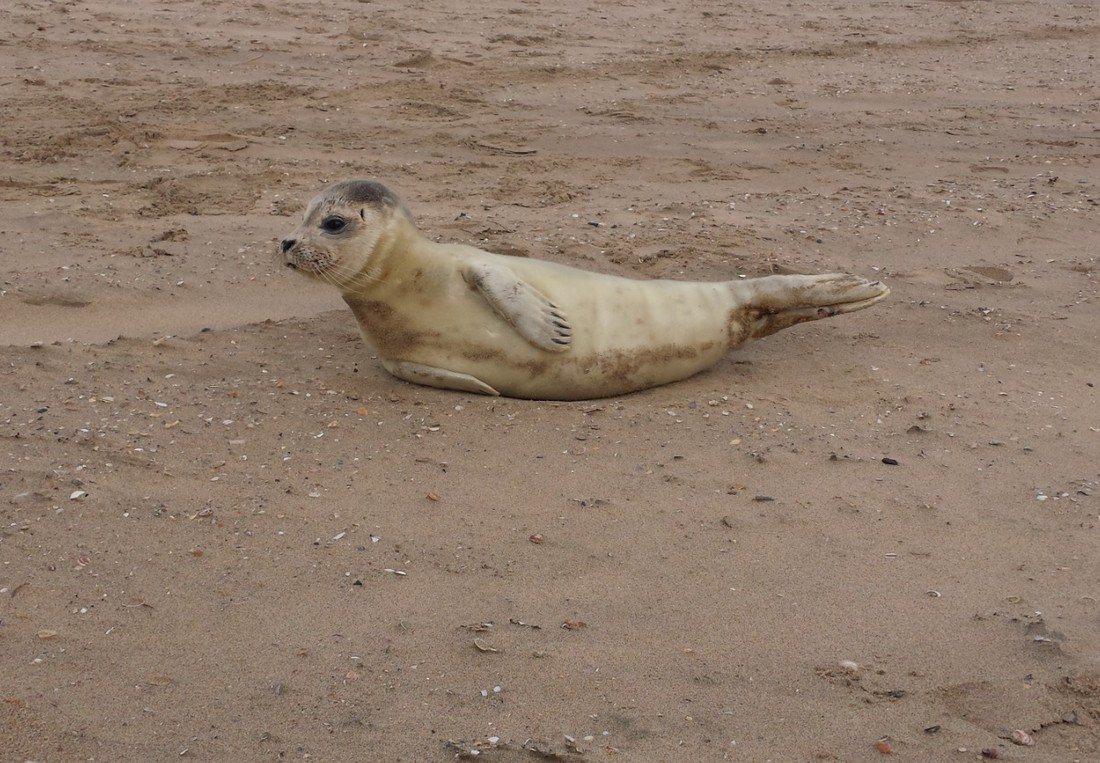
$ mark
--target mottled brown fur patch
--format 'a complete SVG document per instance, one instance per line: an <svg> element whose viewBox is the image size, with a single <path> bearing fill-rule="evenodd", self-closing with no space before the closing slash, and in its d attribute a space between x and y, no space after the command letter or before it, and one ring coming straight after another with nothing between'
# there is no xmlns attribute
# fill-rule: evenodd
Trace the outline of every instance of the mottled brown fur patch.
<svg viewBox="0 0 1100 763"><path fill-rule="evenodd" d="M820 314L815 317L796 314L791 311L796 309L813 306L815 290L822 288L817 284L786 286L783 290L762 291L754 295L750 304L732 312L730 318L730 326L735 320L740 322L738 336L731 330L730 349L734 348L751 338L761 338L799 323L827 316L828 314Z"/></svg>
<svg viewBox="0 0 1100 763"><path fill-rule="evenodd" d="M727 349L732 350L740 346L751 338L751 331L750 327L753 321L748 314L748 310L743 308L731 310L727 320L726 325L728 336Z"/></svg>
<svg viewBox="0 0 1100 763"><path fill-rule="evenodd" d="M503 351L491 346L466 343L460 348L459 352L462 357L473 362L480 362L491 361L519 369L525 370L534 378L545 373L550 367L552 363L548 360L519 360Z"/></svg>
<svg viewBox="0 0 1100 763"><path fill-rule="evenodd" d="M408 350L421 346L430 340L439 338L439 332L415 331L410 329L403 317L388 304L380 301L358 298L353 295L345 295L344 298L359 322L365 333L369 335L379 353L386 357L402 357Z"/></svg>
<svg viewBox="0 0 1100 763"><path fill-rule="evenodd" d="M592 360L593 370L606 377L623 383L632 384L638 382L641 369L650 366L660 368L663 364L676 360L690 360L699 356L699 348L667 344L658 347L626 351L612 351L596 355ZM577 362L585 362L579 358Z"/></svg>
<svg viewBox="0 0 1100 763"><path fill-rule="evenodd" d="M491 346L471 344L467 343L461 347L459 354L463 357L474 362L482 362L490 360L502 362L511 362L511 359L502 351Z"/></svg>
<svg viewBox="0 0 1100 763"><path fill-rule="evenodd" d="M533 360L518 363L519 367L523 368L529 372L532 378L545 374L551 365L549 361Z"/></svg>

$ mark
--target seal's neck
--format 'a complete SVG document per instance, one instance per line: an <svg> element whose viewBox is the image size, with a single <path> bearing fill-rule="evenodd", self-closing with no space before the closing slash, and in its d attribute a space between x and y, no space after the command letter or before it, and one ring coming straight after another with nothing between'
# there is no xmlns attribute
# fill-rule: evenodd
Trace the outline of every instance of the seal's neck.
<svg viewBox="0 0 1100 763"><path fill-rule="evenodd" d="M351 293L358 294L372 291L381 286L400 280L402 270L407 264L409 250L417 246L423 239L413 225L401 216L394 216L385 226L379 234L366 263L356 276L350 279L344 290L345 294Z"/></svg>

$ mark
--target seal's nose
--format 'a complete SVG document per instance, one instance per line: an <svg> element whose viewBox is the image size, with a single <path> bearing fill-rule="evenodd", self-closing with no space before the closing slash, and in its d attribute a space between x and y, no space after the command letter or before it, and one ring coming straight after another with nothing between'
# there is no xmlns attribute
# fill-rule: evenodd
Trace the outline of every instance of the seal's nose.
<svg viewBox="0 0 1100 763"><path fill-rule="evenodd" d="M281 243L282 252L285 254L297 243L295 239L284 239Z"/></svg>

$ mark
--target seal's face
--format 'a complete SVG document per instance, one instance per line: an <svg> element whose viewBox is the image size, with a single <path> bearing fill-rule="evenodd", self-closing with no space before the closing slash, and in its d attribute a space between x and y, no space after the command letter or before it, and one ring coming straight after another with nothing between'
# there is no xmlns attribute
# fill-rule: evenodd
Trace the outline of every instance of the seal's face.
<svg viewBox="0 0 1100 763"><path fill-rule="evenodd" d="M281 242L282 257L288 267L343 289L373 279L370 270L372 256L385 229L395 213L408 215L399 199L382 185L369 181L347 181L330 187L313 199L306 210L302 224Z"/></svg>

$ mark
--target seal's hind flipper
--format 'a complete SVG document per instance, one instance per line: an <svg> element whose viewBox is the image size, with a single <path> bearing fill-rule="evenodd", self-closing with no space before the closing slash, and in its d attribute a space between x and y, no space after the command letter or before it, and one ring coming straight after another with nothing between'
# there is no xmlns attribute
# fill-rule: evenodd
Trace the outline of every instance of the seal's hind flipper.
<svg viewBox="0 0 1100 763"><path fill-rule="evenodd" d="M572 328L562 310L536 289L518 277L505 266L483 263L469 265L463 272L464 279L477 289L495 311L517 330L519 334L536 347L553 352L562 352L568 349L572 340Z"/></svg>
<svg viewBox="0 0 1100 763"><path fill-rule="evenodd" d="M832 273L820 275L781 275L750 279L731 283L731 287L743 302L741 308L747 315L751 329L750 337L759 338L799 323L861 310L880 301L890 294L890 290L883 283L844 273Z"/></svg>
<svg viewBox="0 0 1100 763"><path fill-rule="evenodd" d="M398 378L412 383L439 388L480 393L492 396L499 396L499 392L492 387L471 375L413 362L393 361L382 360L383 365L389 373Z"/></svg>

